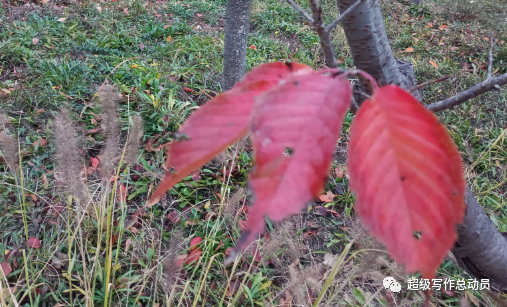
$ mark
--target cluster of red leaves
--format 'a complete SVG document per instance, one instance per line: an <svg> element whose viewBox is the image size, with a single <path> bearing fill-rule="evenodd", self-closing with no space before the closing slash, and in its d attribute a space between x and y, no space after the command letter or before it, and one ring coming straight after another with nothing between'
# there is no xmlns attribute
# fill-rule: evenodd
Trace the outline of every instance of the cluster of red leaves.
<svg viewBox="0 0 507 307"><path fill-rule="evenodd" d="M293 63L269 63L256 68L232 89L217 96L189 117L179 131L178 139L169 145L166 169L170 170L152 196L152 201L162 196L166 191L245 135L250 131L255 153L255 164L250 175L250 183L255 197L248 211L248 221L236 246L236 250L244 249L263 232L265 215L275 222L301 211L307 203L320 196L331 202L335 194L322 195L342 121L350 104L351 90L349 82L342 76L327 76L304 65ZM357 208L360 217L378 239L383 242L396 260L406 265L408 271L420 271L425 278L431 278L456 237L455 225L461 222L464 214L464 180L459 153L446 130L428 110L407 92L395 86L389 86L379 89L375 86L373 96L363 104L352 125L348 164L351 189L357 194ZM343 176L343 170L336 170L337 176ZM415 236L415 232L422 232L420 239Z"/></svg>

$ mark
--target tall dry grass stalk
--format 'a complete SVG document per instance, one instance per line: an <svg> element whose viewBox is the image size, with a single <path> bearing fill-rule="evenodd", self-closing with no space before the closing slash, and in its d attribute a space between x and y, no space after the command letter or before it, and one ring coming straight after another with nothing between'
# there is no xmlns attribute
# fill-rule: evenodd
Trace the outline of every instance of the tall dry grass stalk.
<svg viewBox="0 0 507 307"><path fill-rule="evenodd" d="M134 165L137 160L137 155L141 145L141 139L143 135L143 122L141 116L136 115L132 118L133 124L129 134L127 141L127 146L124 158L124 161L130 165Z"/></svg>
<svg viewBox="0 0 507 307"><path fill-rule="evenodd" d="M99 99L102 109L102 127L107 140L104 148L101 153L102 158L101 162L102 166L101 173L103 179L109 180L114 170L114 160L117 156L119 151L118 148L118 140L120 133L120 131L117 119L117 102L118 98L117 89L114 85L105 85L99 93Z"/></svg>
<svg viewBox="0 0 507 307"><path fill-rule="evenodd" d="M7 134L5 130L0 133L0 157L2 157L7 165L11 171L16 171L19 166L19 148L18 144L17 139L12 136Z"/></svg>
<svg viewBox="0 0 507 307"><path fill-rule="evenodd" d="M82 157L79 152L78 141L76 135L76 131L68 110L66 109L61 109L60 113L55 119L55 126L56 158L60 166L62 177L66 184L67 192L82 201L86 198L85 186L81 178L81 171L83 168L83 162Z"/></svg>
<svg viewBox="0 0 507 307"><path fill-rule="evenodd" d="M19 162L19 148L18 144L17 139L11 136L7 128L10 122L9 118L4 114L0 113L0 155L3 159L9 168L9 169L13 171L17 170Z"/></svg>
<svg viewBox="0 0 507 307"><path fill-rule="evenodd" d="M288 218L277 225L277 229L270 237L270 238L262 248L262 253L266 258L272 258L276 259L278 251L283 247L285 247L285 255L288 261L292 262L299 258L302 255L298 246L300 242L291 233L291 229L295 229L295 225Z"/></svg>
<svg viewBox="0 0 507 307"><path fill-rule="evenodd" d="M318 280L320 279L319 276L323 267L322 265L313 265L301 270L297 268L299 261L295 261L289 268L290 280L287 289L292 292L297 304L304 306L310 302L306 299L305 290L305 286L309 287L316 293L320 292L322 288L321 284Z"/></svg>
<svg viewBox="0 0 507 307"><path fill-rule="evenodd" d="M246 192L244 188L239 188L229 199L229 201L224 204L223 211L223 215L228 218L230 218L234 216L242 199L246 196Z"/></svg>

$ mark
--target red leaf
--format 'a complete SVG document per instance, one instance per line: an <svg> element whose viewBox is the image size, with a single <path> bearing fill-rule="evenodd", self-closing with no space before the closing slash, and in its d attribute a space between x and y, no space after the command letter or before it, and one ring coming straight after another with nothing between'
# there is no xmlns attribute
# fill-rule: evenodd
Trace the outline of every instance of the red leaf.
<svg viewBox="0 0 507 307"><path fill-rule="evenodd" d="M119 186L119 192L117 197L118 201L125 203L127 199L128 192L126 187L125 185L120 183Z"/></svg>
<svg viewBox="0 0 507 307"><path fill-rule="evenodd" d="M168 152L167 169L174 168L177 172L168 172L152 196L152 198L160 197L177 183L187 176L194 170L200 167L238 140L247 133L250 117L254 102L254 97L267 90L279 84L280 80L294 73L302 74L314 72L309 66L295 63L287 64L278 62L261 65L248 74L243 81L236 84L234 88L215 97L191 115L182 126L179 131L179 135L186 136L181 140L171 142Z"/></svg>
<svg viewBox="0 0 507 307"><path fill-rule="evenodd" d="M37 201L37 196L33 194L26 194L26 197L31 197L32 201L35 202Z"/></svg>
<svg viewBox="0 0 507 307"><path fill-rule="evenodd" d="M187 258L186 259L185 263L188 264L196 264L197 261L200 257L202 253L202 251L200 248L196 248L192 250L191 250Z"/></svg>
<svg viewBox="0 0 507 307"><path fill-rule="evenodd" d="M90 157L92 167L97 168L99 164L100 160L99 162L99 159L92 157L91 159Z"/></svg>
<svg viewBox="0 0 507 307"><path fill-rule="evenodd" d="M192 249L196 247L196 245L197 245L202 241L202 237L195 237L191 240L190 245L190 249Z"/></svg>
<svg viewBox="0 0 507 307"><path fill-rule="evenodd" d="M6 277L11 274L12 270L12 268L10 264L6 261L4 261L0 263L0 267L3 272L3 273L5 276ZM3 279L3 276L2 277Z"/></svg>
<svg viewBox="0 0 507 307"><path fill-rule="evenodd" d="M340 166L336 168L335 169L335 174L338 178L342 178L345 172L344 168Z"/></svg>
<svg viewBox="0 0 507 307"><path fill-rule="evenodd" d="M264 216L268 215L271 221L277 222L292 214L300 213L307 203L321 194L327 177L343 118L350 104L351 90L350 83L343 79L338 80L318 74L293 77L277 88L261 95L255 108L251 125L256 164L250 175L250 181L256 200L249 209L247 226L235 249L245 249L264 229ZM286 153L288 147L293 152L289 157Z"/></svg>
<svg viewBox="0 0 507 307"><path fill-rule="evenodd" d="M387 249L398 262L403 263L408 272L420 271L424 278L432 279L447 252L452 246L456 237L455 225L463 220L464 212L464 198L465 184L460 155L445 128L432 113L407 92L396 86L387 86L375 92L373 97L365 101L356 116L351 128L348 164L351 188L357 195L356 207L362 221ZM415 233L422 231L420 238L416 238Z"/></svg>
<svg viewBox="0 0 507 307"><path fill-rule="evenodd" d="M319 196L319 199L324 202L328 203L333 201L334 197L339 196L334 194L330 191L329 190L326 194L322 195Z"/></svg>
<svg viewBox="0 0 507 307"><path fill-rule="evenodd" d="M41 241L38 239L34 237L30 237L28 241L28 245L33 248L37 249L41 247L42 245L41 246Z"/></svg>
<svg viewBox="0 0 507 307"><path fill-rule="evenodd" d="M202 179L200 175L200 171L198 170L193 172L192 173L192 179L193 181L197 181Z"/></svg>
<svg viewBox="0 0 507 307"><path fill-rule="evenodd" d="M170 221L174 224L176 224L180 219L178 213L176 211L172 211L167 215L169 216L167 216Z"/></svg>
<svg viewBox="0 0 507 307"><path fill-rule="evenodd" d="M183 87L182 86L183 90L190 92L196 92L194 90L187 87Z"/></svg>

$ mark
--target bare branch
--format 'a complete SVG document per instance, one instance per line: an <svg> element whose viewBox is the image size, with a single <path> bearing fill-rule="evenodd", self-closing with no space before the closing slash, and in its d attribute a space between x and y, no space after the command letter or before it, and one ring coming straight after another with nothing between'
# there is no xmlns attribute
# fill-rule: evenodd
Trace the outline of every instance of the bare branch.
<svg viewBox="0 0 507 307"><path fill-rule="evenodd" d="M324 22L322 18L322 11L319 5L318 0L310 0L310 6L312 11L314 23L312 24L316 27L320 27L324 26Z"/></svg>
<svg viewBox="0 0 507 307"><path fill-rule="evenodd" d="M344 12L328 26L326 27L326 31L329 32L330 32L349 14L358 6L363 2L365 1L363 0L358 0Z"/></svg>
<svg viewBox="0 0 507 307"><path fill-rule="evenodd" d="M314 21L313 25L315 29L315 31L319 36L321 45L325 56L325 60L326 64L329 68L336 68L338 67L336 62L334 48L333 49L330 33L327 29L324 21L322 17L322 9L319 5L318 0L310 0L310 5L312 12Z"/></svg>
<svg viewBox="0 0 507 307"><path fill-rule="evenodd" d="M422 83L419 85L409 90L409 92L413 92L418 90L422 88L431 84L438 83L446 80L451 77L450 76L446 76L435 80L432 80Z"/></svg>
<svg viewBox="0 0 507 307"><path fill-rule="evenodd" d="M307 21L313 25L314 23L314 21L306 11L302 8L293 0L286 0L286 2L302 15Z"/></svg>
<svg viewBox="0 0 507 307"><path fill-rule="evenodd" d="M456 95L445 100L428 105L427 107L430 111L437 112L454 107L455 106L463 103L470 99L474 98L482 94L500 86L507 84L507 73L500 76L493 78L488 79L479 84Z"/></svg>
<svg viewBox="0 0 507 307"><path fill-rule="evenodd" d="M490 37L489 42L490 40L489 58L488 68L488 72L487 79L490 79L492 75L492 68L493 58L493 54L494 38L494 33L492 30Z"/></svg>

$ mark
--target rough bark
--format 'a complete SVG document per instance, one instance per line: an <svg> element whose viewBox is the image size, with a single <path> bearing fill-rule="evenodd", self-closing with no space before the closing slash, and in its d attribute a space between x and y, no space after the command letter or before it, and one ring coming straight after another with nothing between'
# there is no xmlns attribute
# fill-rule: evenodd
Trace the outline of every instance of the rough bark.
<svg viewBox="0 0 507 307"><path fill-rule="evenodd" d="M224 91L231 89L244 75L246 68L246 57L247 43L250 25L250 13L253 0L228 0L226 9L225 24L224 55L224 59L223 82L222 86Z"/></svg>
<svg viewBox="0 0 507 307"><path fill-rule="evenodd" d="M452 251L459 265L467 271L471 275L479 279L489 279L492 287L500 291L507 292L507 240L502 234L498 232L495 226L477 201L473 194L467 186L465 201L467 205L467 211L465 216L463 225L458 226L458 238Z"/></svg>

